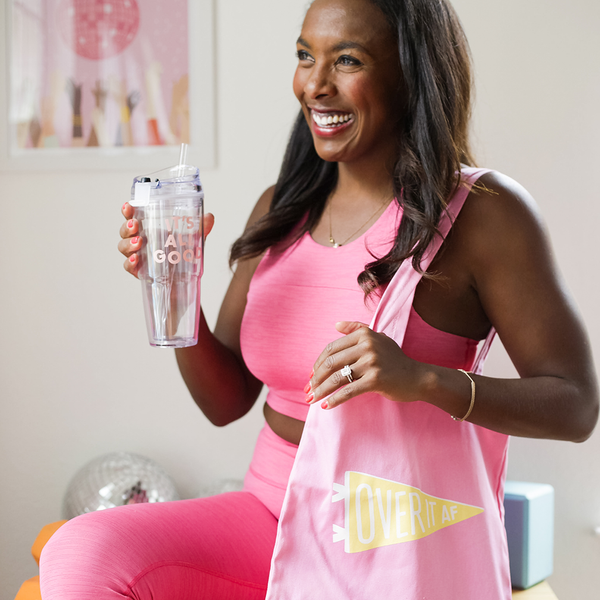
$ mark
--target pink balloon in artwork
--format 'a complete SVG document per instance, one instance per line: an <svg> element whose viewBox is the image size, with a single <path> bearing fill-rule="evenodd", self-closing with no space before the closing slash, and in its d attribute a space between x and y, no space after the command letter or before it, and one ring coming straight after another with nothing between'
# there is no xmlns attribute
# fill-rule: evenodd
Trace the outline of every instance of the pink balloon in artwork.
<svg viewBox="0 0 600 600"><path fill-rule="evenodd" d="M118 55L129 46L135 37L139 28L140 18L139 8L136 0L62 0L56 14L57 24L62 37L71 49L78 55L85 58L95 60L103 59Z"/></svg>

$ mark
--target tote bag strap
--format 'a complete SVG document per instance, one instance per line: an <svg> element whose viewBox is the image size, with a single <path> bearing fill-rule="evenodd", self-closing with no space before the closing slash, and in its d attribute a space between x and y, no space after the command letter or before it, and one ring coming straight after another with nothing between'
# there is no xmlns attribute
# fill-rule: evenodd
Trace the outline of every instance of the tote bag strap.
<svg viewBox="0 0 600 600"><path fill-rule="evenodd" d="M493 326L485 339L485 340L479 350L471 370L472 373L481 374L483 367L484 362L488 354L496 334L496 330Z"/></svg>
<svg viewBox="0 0 600 600"><path fill-rule="evenodd" d="M381 299L373 317L370 326L374 331L385 332L401 346L402 344L410 311L401 309L411 305L417 285L422 275L413 268L411 260L405 260L389 283ZM466 167L461 170L461 183L442 214L438 228L440 235L436 236L427 249L421 262L421 267L423 271L427 270L449 232L474 184L483 175L491 170Z"/></svg>

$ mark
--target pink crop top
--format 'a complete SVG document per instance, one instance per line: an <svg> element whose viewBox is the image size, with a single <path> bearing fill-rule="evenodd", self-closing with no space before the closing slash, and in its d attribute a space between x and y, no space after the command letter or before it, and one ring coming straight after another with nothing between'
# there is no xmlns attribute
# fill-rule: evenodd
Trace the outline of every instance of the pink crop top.
<svg viewBox="0 0 600 600"><path fill-rule="evenodd" d="M348 244L337 248L321 246L307 232L294 244L281 252L275 246L268 251L259 264L251 282L241 328L241 348L244 359L251 372L268 386L267 402L274 410L291 417L304 421L308 411L303 392L315 361L328 343L343 336L335 328L335 323L342 320L370 322L378 298L369 299L365 304L364 294L357 282L357 277L374 255L383 257L391 248L399 225L400 213L397 203L392 202L377 221L365 234ZM477 350L478 341L440 331L430 326L412 308L402 351L415 360L447 367L468 369L472 366Z"/></svg>

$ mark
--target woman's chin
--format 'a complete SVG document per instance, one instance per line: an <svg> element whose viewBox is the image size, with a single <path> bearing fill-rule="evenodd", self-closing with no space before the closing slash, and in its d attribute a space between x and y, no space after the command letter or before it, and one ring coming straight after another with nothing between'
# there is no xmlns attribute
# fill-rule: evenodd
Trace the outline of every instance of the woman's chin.
<svg viewBox="0 0 600 600"><path fill-rule="evenodd" d="M327 162L349 162L351 159L351 153L347 147L340 148L336 143L335 147L331 144L325 143L319 138L314 139L314 146L317 153L321 159Z"/></svg>

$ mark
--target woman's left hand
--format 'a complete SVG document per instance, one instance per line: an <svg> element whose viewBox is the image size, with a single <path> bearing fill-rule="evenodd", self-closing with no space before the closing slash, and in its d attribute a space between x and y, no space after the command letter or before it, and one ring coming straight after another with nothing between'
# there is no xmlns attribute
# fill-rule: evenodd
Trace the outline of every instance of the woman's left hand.
<svg viewBox="0 0 600 600"><path fill-rule="evenodd" d="M306 401L311 404L322 401L322 408L332 408L341 404L356 396L369 392L374 392L393 400L408 402L418 400L421 376L418 362L408 358L395 341L384 334L374 332L365 323L344 321L336 323L336 329L346 336L328 344L315 362L313 374L305 390L307 394ZM347 365L351 369L353 382L340 372Z"/></svg>

